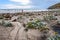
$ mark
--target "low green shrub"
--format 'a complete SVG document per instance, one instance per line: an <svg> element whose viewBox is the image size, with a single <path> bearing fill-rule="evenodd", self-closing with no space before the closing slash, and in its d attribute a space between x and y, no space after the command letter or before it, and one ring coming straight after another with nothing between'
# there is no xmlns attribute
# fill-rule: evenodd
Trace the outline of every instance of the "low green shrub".
<svg viewBox="0 0 60 40"><path fill-rule="evenodd" d="M57 25L60 25L60 21L57 21Z"/></svg>
<svg viewBox="0 0 60 40"><path fill-rule="evenodd" d="M8 27L12 27L13 26L10 22L6 22L2 20L2 22L0 22L0 25L3 26Z"/></svg>
<svg viewBox="0 0 60 40"><path fill-rule="evenodd" d="M44 20L49 21L53 20L57 20L58 19L54 16L50 15L48 16L44 16Z"/></svg>
<svg viewBox="0 0 60 40"><path fill-rule="evenodd" d="M3 19L0 23L0 25L6 24L5 23L5 21Z"/></svg>
<svg viewBox="0 0 60 40"><path fill-rule="evenodd" d="M27 28L35 28L36 26L37 25L33 22L28 22L27 24Z"/></svg>
<svg viewBox="0 0 60 40"><path fill-rule="evenodd" d="M33 22L28 22L26 26L26 28L30 28L31 30L31 28L36 29L40 29L46 26L46 24L44 24L44 22L40 20L36 20Z"/></svg>
<svg viewBox="0 0 60 40"><path fill-rule="evenodd" d="M60 40L60 36L56 35L55 36L49 37L48 40Z"/></svg>
<svg viewBox="0 0 60 40"><path fill-rule="evenodd" d="M6 22L8 23L3 24L3 26L8 27L12 27L13 26L10 22Z"/></svg>
<svg viewBox="0 0 60 40"><path fill-rule="evenodd" d="M3 19L5 17L1 16L0 15L0 19Z"/></svg>

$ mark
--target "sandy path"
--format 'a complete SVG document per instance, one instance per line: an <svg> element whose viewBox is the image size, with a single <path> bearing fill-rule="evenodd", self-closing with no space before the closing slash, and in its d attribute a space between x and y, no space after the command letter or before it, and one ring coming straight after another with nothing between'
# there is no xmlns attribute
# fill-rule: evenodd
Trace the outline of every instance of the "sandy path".
<svg viewBox="0 0 60 40"><path fill-rule="evenodd" d="M27 40L27 34L24 30L24 27L22 27L19 31L17 37L18 37L17 40Z"/></svg>
<svg viewBox="0 0 60 40"><path fill-rule="evenodd" d="M17 34L19 29L21 28L21 24L18 22L12 22L12 23L15 27L15 29L11 31L10 35L12 40L15 40Z"/></svg>

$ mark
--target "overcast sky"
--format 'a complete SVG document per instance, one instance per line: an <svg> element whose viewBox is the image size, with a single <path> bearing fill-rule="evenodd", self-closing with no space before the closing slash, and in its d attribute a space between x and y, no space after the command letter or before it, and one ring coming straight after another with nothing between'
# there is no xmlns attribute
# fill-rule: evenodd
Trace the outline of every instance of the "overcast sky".
<svg viewBox="0 0 60 40"><path fill-rule="evenodd" d="M46 9L50 6L60 2L60 0L0 0L0 9Z"/></svg>

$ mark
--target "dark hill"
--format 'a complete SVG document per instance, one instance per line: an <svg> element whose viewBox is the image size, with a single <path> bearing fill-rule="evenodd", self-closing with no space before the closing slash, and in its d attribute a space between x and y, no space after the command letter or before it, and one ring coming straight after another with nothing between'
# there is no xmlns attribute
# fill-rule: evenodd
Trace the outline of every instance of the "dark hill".
<svg viewBox="0 0 60 40"><path fill-rule="evenodd" d="M58 3L51 6L47 8L49 9L60 9L60 3Z"/></svg>

